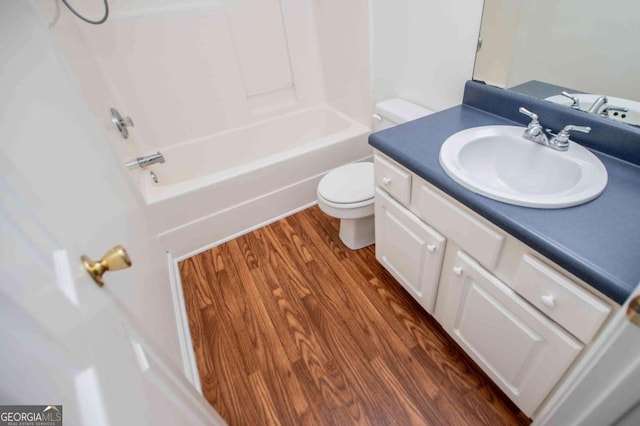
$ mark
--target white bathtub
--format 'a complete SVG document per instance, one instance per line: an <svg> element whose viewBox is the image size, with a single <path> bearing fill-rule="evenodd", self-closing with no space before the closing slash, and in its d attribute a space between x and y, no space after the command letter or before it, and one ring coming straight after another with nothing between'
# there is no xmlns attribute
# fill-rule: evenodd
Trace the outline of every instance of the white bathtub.
<svg viewBox="0 0 640 426"><path fill-rule="evenodd" d="M156 230L163 245L178 259L184 258L315 203L317 182L328 171L341 164L368 159L372 151L366 142L370 129L328 106L319 106L210 136L172 146L163 150L166 162L137 171L141 192L148 205L152 226ZM156 173L158 184L152 181L149 171Z"/></svg>

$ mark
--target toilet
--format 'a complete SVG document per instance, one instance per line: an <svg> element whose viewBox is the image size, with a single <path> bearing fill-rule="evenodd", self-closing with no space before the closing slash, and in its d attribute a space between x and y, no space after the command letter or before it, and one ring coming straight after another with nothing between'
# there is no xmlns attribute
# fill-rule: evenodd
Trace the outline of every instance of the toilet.
<svg viewBox="0 0 640 426"><path fill-rule="evenodd" d="M375 243L374 225L374 165L370 162L359 162L341 166L327 173L319 182L317 190L318 205L325 214L340 219L340 228L339 235L342 241L349 249L356 250ZM395 98L380 102L375 105L373 117L375 121L374 128L375 132L431 114L430 110L404 100Z"/></svg>

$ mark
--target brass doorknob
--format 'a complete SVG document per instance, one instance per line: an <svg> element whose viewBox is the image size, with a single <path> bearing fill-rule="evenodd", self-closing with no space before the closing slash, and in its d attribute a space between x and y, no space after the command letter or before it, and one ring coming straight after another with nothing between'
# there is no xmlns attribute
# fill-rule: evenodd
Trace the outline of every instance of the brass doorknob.
<svg viewBox="0 0 640 426"><path fill-rule="evenodd" d="M107 271L113 271L127 268L133 265L125 248L120 245L116 245L105 253L103 257L98 261L94 261L84 255L81 258L84 268L98 285L101 288L104 284L102 276Z"/></svg>
<svg viewBox="0 0 640 426"><path fill-rule="evenodd" d="M640 296L636 296L635 298L631 300L627 308L627 317L630 322L639 327L640 327Z"/></svg>

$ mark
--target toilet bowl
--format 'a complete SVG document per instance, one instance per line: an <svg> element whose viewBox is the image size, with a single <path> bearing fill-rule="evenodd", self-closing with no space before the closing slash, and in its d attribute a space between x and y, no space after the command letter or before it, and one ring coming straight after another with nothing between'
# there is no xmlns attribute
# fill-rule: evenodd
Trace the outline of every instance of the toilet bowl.
<svg viewBox="0 0 640 426"><path fill-rule="evenodd" d="M317 190L318 205L323 212L330 216L340 219L340 228L339 235L343 243L353 251L375 243L374 220L374 167L372 162L361 162L341 166L327 173L319 182ZM390 127L428 115L433 112L422 107L400 99L390 99L376 104L375 111L373 118L378 121L374 123L375 131Z"/></svg>
<svg viewBox="0 0 640 426"><path fill-rule="evenodd" d="M331 171L324 176L318 185L317 191L318 203L321 210L330 216L340 219L340 228L339 235L342 241L348 248L355 250L373 244L375 239L373 218L374 208L374 173L373 163L368 162L350 164L339 167Z"/></svg>

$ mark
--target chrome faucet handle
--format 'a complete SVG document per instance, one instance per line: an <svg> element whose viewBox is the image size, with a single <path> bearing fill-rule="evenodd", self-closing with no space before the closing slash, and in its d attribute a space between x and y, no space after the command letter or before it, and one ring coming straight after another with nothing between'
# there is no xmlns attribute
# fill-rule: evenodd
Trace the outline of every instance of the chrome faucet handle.
<svg viewBox="0 0 640 426"><path fill-rule="evenodd" d="M607 105L606 107L602 109L599 114L605 117L609 117L609 112L619 112L626 113L630 110L629 109L625 107L620 107L613 105Z"/></svg>
<svg viewBox="0 0 640 426"><path fill-rule="evenodd" d="M519 112L531 118L531 122L529 124L529 128L533 125L539 125L538 116L538 115L530 111L523 107L519 107Z"/></svg>
<svg viewBox="0 0 640 426"><path fill-rule="evenodd" d="M116 127L121 134L124 139L127 139L129 135L128 127L134 127L134 123L132 119L128 116L122 117L116 108L111 108L110 110L112 118L112 122Z"/></svg>
<svg viewBox="0 0 640 426"><path fill-rule="evenodd" d="M590 133L592 127L585 126L567 125L556 135L551 139L550 143L554 148L562 151L566 151L569 146L569 139L571 131L576 131L584 133Z"/></svg>
<svg viewBox="0 0 640 426"><path fill-rule="evenodd" d="M544 145L548 145L548 137L543 128L538 120L538 115L530 111L523 107L519 107L519 112L526 115L531 118L531 120L527 127L522 136L526 139Z"/></svg>
<svg viewBox="0 0 640 426"><path fill-rule="evenodd" d="M568 98L573 102L571 106L570 104L570 107L575 109L579 109L580 105L580 102L578 98L565 91L563 91L562 90L561 95Z"/></svg>
<svg viewBox="0 0 640 426"><path fill-rule="evenodd" d="M136 159L125 164L125 167L130 168L137 166L141 168L144 168L154 164L161 163L165 163L165 159L163 154L158 151L157 153L146 156L137 157Z"/></svg>

